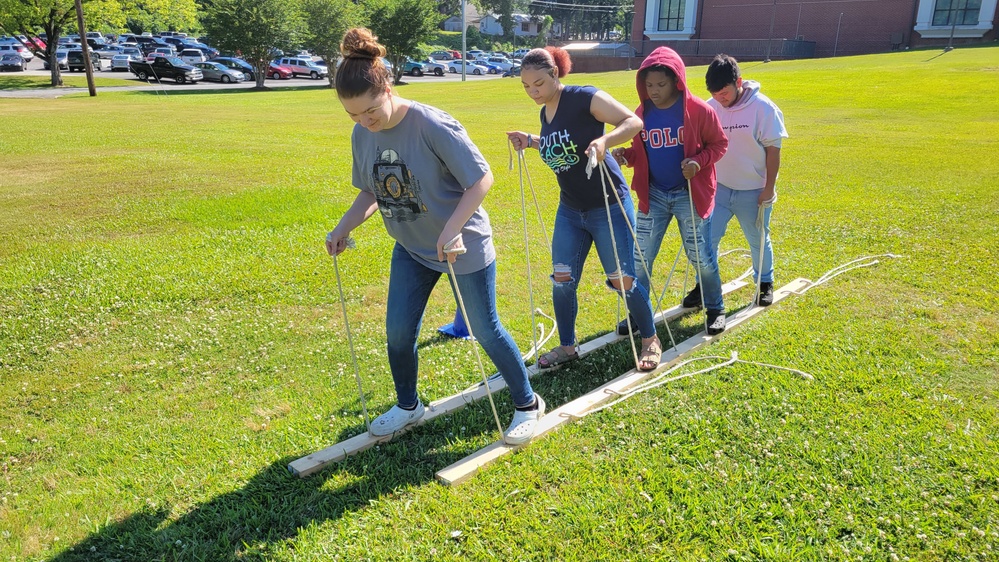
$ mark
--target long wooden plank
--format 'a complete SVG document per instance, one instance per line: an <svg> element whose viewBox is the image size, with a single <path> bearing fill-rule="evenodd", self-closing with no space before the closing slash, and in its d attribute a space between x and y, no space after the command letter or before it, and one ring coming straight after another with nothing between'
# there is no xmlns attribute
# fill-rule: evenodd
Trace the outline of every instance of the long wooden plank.
<svg viewBox="0 0 999 562"><path fill-rule="evenodd" d="M289 463L288 468L291 473L300 477L305 477L319 471L324 467L370 448L380 443L387 442L417 426L421 425L437 417L451 413L487 396L486 386L480 382L456 394L433 402L427 405L427 411L419 422L389 436L375 437L366 432L345 440ZM581 358L608 345L627 338L613 331L581 345L578 352ZM674 320L696 309L683 307L679 305L659 313L654 320L658 323ZM499 374L494 374L488 381L490 394L506 388L506 383ZM729 294L749 284L740 278L723 285L723 294ZM527 368L529 377L540 372L535 364Z"/></svg>
<svg viewBox="0 0 999 562"><path fill-rule="evenodd" d="M718 335L710 336L702 332L664 352L659 368L649 372L632 370L611 381L591 392L561 406L541 417L534 439L553 431L565 423L583 416L590 410L617 397L674 365L695 351L717 340L771 307L754 307L732 316L725 331ZM498 441L437 472L436 478L449 486L459 484L502 457L527 445L511 446ZM800 277L774 292L774 305L790 295L806 287L810 282Z"/></svg>

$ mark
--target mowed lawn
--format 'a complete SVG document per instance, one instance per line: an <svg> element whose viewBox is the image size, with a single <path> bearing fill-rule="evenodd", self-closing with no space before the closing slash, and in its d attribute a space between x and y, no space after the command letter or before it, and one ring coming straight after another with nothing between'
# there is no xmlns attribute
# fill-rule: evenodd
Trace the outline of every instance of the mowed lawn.
<svg viewBox="0 0 999 562"><path fill-rule="evenodd" d="M357 193L350 183L349 120L330 90L182 94L178 88L43 100L0 100L0 463L0 560L817 560L982 560L999 558L999 301L996 285L999 125L994 95L999 78L999 47L743 65L784 112L788 128L773 224L778 286L800 276L815 280L827 270L864 255L897 254L782 302L703 352L797 368L815 375L811 383L785 371L739 365L674 382L566 426L454 488L436 483L435 472L498 439L488 402L481 402L302 480L288 474L287 463L365 430L332 265L322 241ZM402 95L440 107L461 120L490 162L497 180L486 201L496 236L500 314L522 348L531 346L528 280L518 175L507 169L506 129L538 130L538 111L516 79L400 86ZM383 318L391 242L377 216L353 233L358 247L338 259L369 410L378 415L395 402L384 351ZM454 302L442 281L426 315L421 342L421 394L426 402L458 392L480 378L470 345L437 337L433 329L453 319ZM619 344L533 382L553 409L629 369L630 348ZM592 255L580 287L579 337L589 340L614 328L618 310ZM534 211L528 213L533 300L550 314L549 258ZM568 76L566 83L599 85L630 107L636 104L634 72ZM532 151L527 159L549 233L558 195L552 176ZM654 274L660 287L679 245L672 227ZM720 259L724 277L731 280L750 264L735 252ZM677 340L694 334L703 317L695 313L672 325ZM682 267L663 301L671 307L683 293ZM722 250L747 247L734 222ZM703 66L689 69L690 84L703 97ZM496 395L501 421L512 415L508 392ZM725 301L732 313L749 302L745 289Z"/></svg>

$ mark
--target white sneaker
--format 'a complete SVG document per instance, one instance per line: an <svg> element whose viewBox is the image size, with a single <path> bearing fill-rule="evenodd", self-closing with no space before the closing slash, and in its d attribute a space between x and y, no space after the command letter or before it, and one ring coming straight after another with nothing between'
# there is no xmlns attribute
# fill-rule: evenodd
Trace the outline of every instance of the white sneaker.
<svg viewBox="0 0 999 562"><path fill-rule="evenodd" d="M393 406L389 411L381 415L371 422L370 430L370 434L377 437L390 435L418 422L423 416L425 412L425 408L422 402L418 402L416 408L411 411L402 409L397 405Z"/></svg>
<svg viewBox="0 0 999 562"><path fill-rule="evenodd" d="M525 443L531 440L535 433L539 419L544 415L546 407L544 400L539 395L535 394L538 405L537 410L529 411L525 411L515 410L512 422L508 429L504 435L504 442L509 445L517 445Z"/></svg>

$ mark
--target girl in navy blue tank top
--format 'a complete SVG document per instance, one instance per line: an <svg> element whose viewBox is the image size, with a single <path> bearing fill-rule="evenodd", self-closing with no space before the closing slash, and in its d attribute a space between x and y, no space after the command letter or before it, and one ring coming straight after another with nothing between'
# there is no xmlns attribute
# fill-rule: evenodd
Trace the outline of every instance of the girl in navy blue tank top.
<svg viewBox="0 0 999 562"><path fill-rule="evenodd" d="M516 149L537 148L545 163L555 173L560 189L560 201L555 220L552 244L553 272L553 303L561 344L537 360L539 368L548 368L577 358L575 321L578 310L577 284L591 246L595 246L607 278L607 286L616 292L624 289L628 308L642 337L642 350L638 367L643 370L655 370L661 357L661 346L656 334L650 300L646 289L636 281L632 227L635 223L634 205L619 166L613 158L606 158L609 148L628 141L642 129L643 123L634 113L605 93L591 86L566 86L559 79L569 73L571 65L568 54L562 49L551 47L531 50L523 59L521 79L526 92L541 107L541 135L509 131L508 137ZM605 198L599 171L587 179L585 169L590 153L606 164L618 196ZM615 127L605 135L605 124ZM610 222L605 205L610 205ZM615 256L615 245L620 267Z"/></svg>

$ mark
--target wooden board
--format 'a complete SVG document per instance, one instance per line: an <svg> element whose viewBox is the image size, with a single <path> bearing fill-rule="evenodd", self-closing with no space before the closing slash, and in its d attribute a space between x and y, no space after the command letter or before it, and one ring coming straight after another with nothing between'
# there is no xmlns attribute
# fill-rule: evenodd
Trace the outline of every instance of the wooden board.
<svg viewBox="0 0 999 562"><path fill-rule="evenodd" d="M717 340L771 307L754 307L736 314L730 318L725 331L718 335L710 336L702 332L670 349L664 351L659 368L649 372L634 370L628 372L589 393L545 414L540 420L534 439L553 431L565 423L583 416L590 410L615 398L674 365L697 350ZM481 469L495 462L502 457L527 445L512 446L498 441L437 472L436 476L443 484L454 485L467 480ZM805 288L810 282L800 277L774 292L774 305L790 295Z"/></svg>
<svg viewBox="0 0 999 562"><path fill-rule="evenodd" d="M288 468L291 473L300 477L305 477L315 473L324 467L370 448L380 443L387 442L404 433L437 417L451 413L487 396L486 385L481 382L459 393L433 402L427 405L427 411L419 421L390 436L375 437L366 432L301 458L289 463ZM578 352L581 357L588 355L610 344L627 339L614 331L581 345ZM656 324L673 320L695 310L678 305L655 316ZM494 374L488 381L490 394L506 388L506 383L499 374ZM745 280L736 280L723 285L723 294L728 294L748 285ZM534 376L539 370L535 364L527 368L528 376Z"/></svg>

